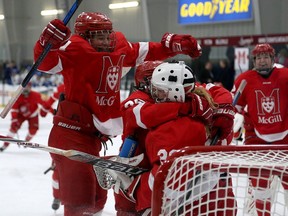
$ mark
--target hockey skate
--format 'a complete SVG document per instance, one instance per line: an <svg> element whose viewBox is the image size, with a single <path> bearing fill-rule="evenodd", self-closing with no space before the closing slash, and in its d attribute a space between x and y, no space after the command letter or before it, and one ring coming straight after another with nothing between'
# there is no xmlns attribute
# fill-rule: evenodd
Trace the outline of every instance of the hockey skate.
<svg viewBox="0 0 288 216"><path fill-rule="evenodd" d="M0 148L0 152L3 152L8 146L10 144L5 142L3 146L1 147Z"/></svg>
<svg viewBox="0 0 288 216"><path fill-rule="evenodd" d="M52 205L52 209L56 211L57 210L58 210L60 206L60 202L61 203L59 199L54 198Z"/></svg>

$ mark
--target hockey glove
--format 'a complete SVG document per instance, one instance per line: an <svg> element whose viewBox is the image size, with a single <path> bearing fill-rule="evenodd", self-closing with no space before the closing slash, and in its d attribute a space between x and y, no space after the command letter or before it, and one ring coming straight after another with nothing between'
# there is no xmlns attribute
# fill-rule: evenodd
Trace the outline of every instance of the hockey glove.
<svg viewBox="0 0 288 216"><path fill-rule="evenodd" d="M231 104L226 104L224 105L220 105L219 109L214 110L213 119L212 129L211 136L215 137L218 132L219 134L219 141L217 144L223 143L222 141L224 141L224 143L229 144L232 140L233 136L233 125L234 121L235 109Z"/></svg>
<svg viewBox="0 0 288 216"><path fill-rule="evenodd" d="M184 115L185 111L187 114L185 115L188 115L194 118L198 118L206 124L210 125L212 123L213 111L208 102L205 98L193 93L190 94L186 96L187 100L187 102L183 103L184 104L180 106L179 114L182 115L180 114Z"/></svg>
<svg viewBox="0 0 288 216"><path fill-rule="evenodd" d="M54 110L51 106L47 106L45 107L41 107L40 112L40 116L42 117L46 117L47 113L49 113L50 112L53 116L54 114Z"/></svg>
<svg viewBox="0 0 288 216"><path fill-rule="evenodd" d="M44 47L48 42L51 43L52 47L52 49L59 49L59 47L65 43L70 37L71 36L71 32L69 28L66 26L64 24L61 20L57 19L55 19L48 23L48 24L44 29L40 37L40 44Z"/></svg>
<svg viewBox="0 0 288 216"><path fill-rule="evenodd" d="M170 33L165 33L162 38L161 40L162 46L167 48L172 52L189 55L192 58L196 58L200 56L201 56L202 52L201 46L200 46L195 38L190 35L181 35Z"/></svg>
<svg viewBox="0 0 288 216"><path fill-rule="evenodd" d="M12 119L11 128L10 126L10 130L11 136L9 133L9 136L13 137L17 132L21 126L20 121L19 123L18 119Z"/></svg>

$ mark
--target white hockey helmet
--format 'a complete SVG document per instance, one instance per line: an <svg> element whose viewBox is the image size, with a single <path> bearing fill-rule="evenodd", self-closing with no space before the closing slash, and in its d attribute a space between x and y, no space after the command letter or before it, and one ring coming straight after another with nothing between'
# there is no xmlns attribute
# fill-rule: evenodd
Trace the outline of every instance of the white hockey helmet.
<svg viewBox="0 0 288 216"><path fill-rule="evenodd" d="M170 63L166 62L161 64L154 69L151 80L151 95L156 102L164 102L168 101L177 102L185 102L185 94L194 90L195 86L195 76L191 68L186 65L183 60L178 62L174 62Z"/></svg>

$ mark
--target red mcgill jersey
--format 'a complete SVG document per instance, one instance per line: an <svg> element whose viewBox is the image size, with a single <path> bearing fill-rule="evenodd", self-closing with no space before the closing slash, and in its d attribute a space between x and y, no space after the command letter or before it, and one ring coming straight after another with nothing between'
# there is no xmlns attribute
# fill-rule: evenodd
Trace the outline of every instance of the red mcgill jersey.
<svg viewBox="0 0 288 216"><path fill-rule="evenodd" d="M152 168L150 172L142 174L139 180L139 185L133 194L136 199L136 209L139 211L151 207L151 197L153 180L161 161L163 161L175 150L188 145L204 145L207 138L205 128L203 124L194 120L189 117L179 117L178 113L181 103L174 102L156 103L147 93L140 91L135 91L125 100L121 103L121 111L123 112L124 130L124 138L130 135L137 136L139 143L137 149L140 148L145 153L146 159L149 159L149 163ZM146 167L148 167L146 162Z"/></svg>
<svg viewBox="0 0 288 216"><path fill-rule="evenodd" d="M271 142L281 140L288 134L288 101L287 97L288 87L288 68L274 68L271 74L268 78L265 78L260 75L254 70L247 71L239 75L235 81L232 93L235 93L242 80L246 80L247 84L241 96L240 95L236 108L240 113L247 104L247 111L253 124L255 132L258 137L268 142Z"/></svg>
<svg viewBox="0 0 288 216"><path fill-rule="evenodd" d="M151 96L144 92L140 91L134 91L128 98L122 102L121 107L122 114L124 121L124 131L123 136L124 138L130 135L134 135L136 128L150 129L168 121L178 118L181 104L177 102L173 102L155 103L154 99L151 98ZM215 102L219 104L232 104L232 97L231 93L222 87L211 84L197 84L198 87L201 86L207 89L210 94Z"/></svg>
<svg viewBox="0 0 288 216"><path fill-rule="evenodd" d="M25 95L21 94L15 103L12 107L11 111L12 119L15 119L19 117L28 119L34 117L38 115L38 107L42 107L41 106L45 108L48 106L46 102L41 98L41 94L37 92L31 90L28 96L23 96Z"/></svg>
<svg viewBox="0 0 288 216"><path fill-rule="evenodd" d="M117 42L115 50L111 53L107 52L97 52L88 42L78 35L73 35L67 43L58 50L49 52L47 56L38 68L40 71L54 74L61 72L64 78L65 90L65 96L67 100L80 104L90 111L93 115L94 124L99 131L107 135L117 135L122 133L122 121L120 109L120 80L124 73L124 69L134 66L148 60L163 60L174 55L162 46L161 43L151 42L146 42L132 43L128 42L122 33L116 31ZM38 40L34 48L34 59L36 60L44 49Z"/></svg>
<svg viewBox="0 0 288 216"><path fill-rule="evenodd" d="M128 136L132 136L137 139L138 144L137 149L135 154L137 155L143 153L146 155L145 144L146 135L150 129L168 121L174 119L178 118L178 111L181 104L172 102L168 103L159 103L155 104L154 100L146 93L141 91L135 91L125 100L121 104L121 108L123 119L124 131L122 136L123 140ZM146 156L140 165L146 168L150 168L150 162L147 161L147 157Z"/></svg>
<svg viewBox="0 0 288 216"><path fill-rule="evenodd" d="M178 117L177 119L166 122L153 129L149 130L146 137L145 144L146 154L149 160L152 165L152 170L148 173L144 173L141 177L138 187L134 193L134 197L136 197L136 209L139 210L151 207L151 197L153 189L154 178L161 163L165 161L171 154L177 150L187 146L204 146L207 138L206 131L204 124L193 119L190 117L187 116L183 117Z"/></svg>

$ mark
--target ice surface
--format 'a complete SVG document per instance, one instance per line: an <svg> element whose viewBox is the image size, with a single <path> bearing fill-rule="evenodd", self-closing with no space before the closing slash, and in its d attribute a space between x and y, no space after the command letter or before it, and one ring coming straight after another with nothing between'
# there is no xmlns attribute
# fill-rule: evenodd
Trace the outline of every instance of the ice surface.
<svg viewBox="0 0 288 216"><path fill-rule="evenodd" d="M38 150L20 147L12 143L4 152L0 152L0 216L63 216L63 205L55 212L51 207L53 198L52 193L52 173L51 171L44 175L44 171L50 167L51 163L51 159L49 153ZM39 126L39 130L36 135L31 141L42 144L47 145L48 136L52 125L52 115L48 114L46 118L40 118ZM104 216L109 216L116 215L114 208L114 202L112 190L109 190L108 199L104 210L102 214ZM0 135L7 135L10 125L11 119L10 112L5 119L0 118ZM108 150L106 154L113 155L117 154L121 142L119 137L113 139L113 147L108 141ZM24 140L27 133L27 123L24 123L19 131L18 138ZM0 146L4 143L0 142Z"/></svg>

